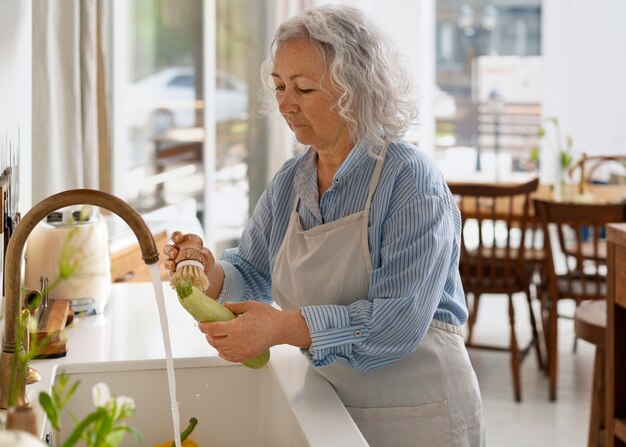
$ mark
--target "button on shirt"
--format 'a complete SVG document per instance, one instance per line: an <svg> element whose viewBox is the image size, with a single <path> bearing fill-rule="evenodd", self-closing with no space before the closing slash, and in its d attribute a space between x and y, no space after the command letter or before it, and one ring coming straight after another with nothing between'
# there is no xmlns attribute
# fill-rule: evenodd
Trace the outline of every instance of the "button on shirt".
<svg viewBox="0 0 626 447"><path fill-rule="evenodd" d="M429 157L412 145L401 142L392 142L389 147L379 182L371 203L368 232L369 249L373 268L368 295L347 306L330 305L302 307L301 312L311 333L312 345L306 353L315 366L325 366L345 359L354 369L365 370L374 369L404 357L414 351L434 319L457 326L463 324L468 316L458 268L460 233L460 214L440 171ZM312 149L287 161L266 188L242 234L239 247L225 250L220 261L225 273L224 285L218 301L260 300L271 303L271 278L275 259L285 234L297 195L301 199L298 211L303 229L307 230L363 210L367 196L369 182L376 161L365 144L357 144L337 171L331 186L319 199L316 170L316 151ZM342 262L340 256L328 262ZM302 286L307 287L305 277Z"/></svg>

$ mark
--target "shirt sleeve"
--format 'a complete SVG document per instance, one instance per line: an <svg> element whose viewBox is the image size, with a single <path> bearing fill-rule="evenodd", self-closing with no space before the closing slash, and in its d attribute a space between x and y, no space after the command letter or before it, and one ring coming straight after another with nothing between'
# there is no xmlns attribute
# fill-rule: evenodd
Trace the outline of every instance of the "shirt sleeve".
<svg viewBox="0 0 626 447"><path fill-rule="evenodd" d="M372 272L368 297L346 306L313 306L302 308L301 312L309 327L312 343L309 349L304 352L315 367L324 367L338 361L346 361L356 370L371 370L405 357L414 351L426 333L443 294L451 262L454 258L455 236L454 214L456 207L451 197L435 195L418 195L387 219L383 224L380 265Z"/></svg>

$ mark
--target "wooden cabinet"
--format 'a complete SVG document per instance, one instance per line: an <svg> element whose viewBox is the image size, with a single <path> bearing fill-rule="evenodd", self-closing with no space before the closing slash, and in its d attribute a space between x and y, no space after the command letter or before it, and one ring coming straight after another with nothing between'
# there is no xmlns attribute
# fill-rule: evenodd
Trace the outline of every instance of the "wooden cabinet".
<svg viewBox="0 0 626 447"><path fill-rule="evenodd" d="M607 331L606 340L606 425L606 447L626 447L626 224L611 224L607 229L608 247Z"/></svg>
<svg viewBox="0 0 626 447"><path fill-rule="evenodd" d="M111 270L112 282L151 282L152 280L148 266L143 261L139 246L136 242L135 244L111 254ZM162 280L169 280L169 275L163 264L164 255L162 250L168 241L168 234L164 231L154 235L159 254L159 266L160 276Z"/></svg>

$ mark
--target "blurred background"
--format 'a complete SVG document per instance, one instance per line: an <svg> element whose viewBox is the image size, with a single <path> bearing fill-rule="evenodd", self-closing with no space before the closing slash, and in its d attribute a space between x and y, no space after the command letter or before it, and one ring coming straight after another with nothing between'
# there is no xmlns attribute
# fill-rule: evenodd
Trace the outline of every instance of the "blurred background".
<svg viewBox="0 0 626 447"><path fill-rule="evenodd" d="M0 133L20 136L18 141L6 137L4 145L20 146L22 173L19 198L23 208L61 189L85 186L111 191L145 213L178 203L192 203L210 245L219 251L234 244L261 193L279 166L299 149L278 116L261 117L259 113L259 66L266 57L276 25L307 7L325 3L344 3L363 8L388 33L404 54L418 88L420 121L407 138L436 159L447 178L505 177L530 172L539 174L543 183L554 182L560 141L571 138L571 156L625 153L626 147L625 112L622 105L626 95L622 54L626 54L626 35L619 19L626 14L626 4L618 0L549 0L390 0L384 3L371 0L318 1L314 0L92 0L85 2L40 2L0 0L2 29L0 43L0 89L5 105L0 107ZM83 93L90 75L98 90L93 95L98 106L97 118L83 116L89 97ZM75 36L90 28L93 53L85 55ZM89 74L87 62L73 63L90 55L97 63L97 72ZM556 142L547 123L556 118L561 139ZM97 119L99 134L90 139ZM76 94L81 102L66 104ZM82 133L69 140L79 127ZM542 127L548 134L540 138Z"/></svg>

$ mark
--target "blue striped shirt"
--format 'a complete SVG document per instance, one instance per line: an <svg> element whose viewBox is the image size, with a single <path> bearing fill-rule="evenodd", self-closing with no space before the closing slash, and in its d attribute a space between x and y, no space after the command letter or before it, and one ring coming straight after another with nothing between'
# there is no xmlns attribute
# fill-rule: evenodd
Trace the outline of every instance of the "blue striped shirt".
<svg viewBox="0 0 626 447"><path fill-rule="evenodd" d="M338 361L346 361L356 370L369 370L383 366L408 355L414 351L426 333L433 319L458 326L466 321L467 311L458 269L460 233L460 214L440 171L428 156L405 142L391 142L378 185L372 200L368 230L369 246L373 270L370 279L368 295L348 305L324 305L303 307L301 311L310 331L312 343L306 353L314 367L323 367ZM315 153L312 149L287 161L277 173L264 192L242 234L239 247L224 251L220 262L225 272L225 282L218 301L260 300L272 303L271 282L273 266L287 229L296 194L301 198L299 214L304 231L363 210L366 201L369 183L376 160L370 156L365 144L357 144L338 169L331 186L319 200L315 163Z"/></svg>

